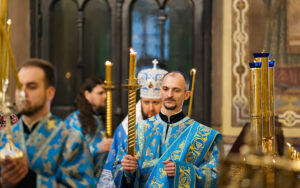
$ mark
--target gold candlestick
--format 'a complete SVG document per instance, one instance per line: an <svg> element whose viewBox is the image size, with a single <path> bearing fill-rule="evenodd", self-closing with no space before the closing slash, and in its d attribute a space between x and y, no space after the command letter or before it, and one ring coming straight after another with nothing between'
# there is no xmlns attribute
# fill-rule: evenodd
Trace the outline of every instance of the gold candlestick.
<svg viewBox="0 0 300 188"><path fill-rule="evenodd" d="M273 153L276 152L275 149L275 115L274 98L274 69L275 61L269 61L269 93L270 115L270 138L272 142L272 151Z"/></svg>
<svg viewBox="0 0 300 188"><path fill-rule="evenodd" d="M4 60L5 58L4 65L5 63L5 67L4 71L5 69L4 79L6 78L7 80L9 77L8 78L9 74L9 64L8 53L8 49L6 49L5 53L4 51L5 56ZM11 24L11 20L10 18L7 22L8 27L7 28L7 36L9 42L10 40L10 32Z"/></svg>
<svg viewBox="0 0 300 188"><path fill-rule="evenodd" d="M13 142L12 131L12 127L10 117L10 113L7 113L5 114L6 118L6 129L5 127L6 133L7 141L4 147L0 151L0 157L1 159L5 159L6 156L10 156L11 158L16 159L21 158L23 156L23 152L15 146Z"/></svg>
<svg viewBox="0 0 300 188"><path fill-rule="evenodd" d="M8 54L9 61L11 62L13 70L16 83L17 87L17 88L20 92L22 88L18 75L18 71L17 68L13 55L11 47L10 42L7 35L4 27L2 26L4 25L0 25L0 28L3 35L2 34L4 41L2 42L5 42L6 49Z"/></svg>
<svg viewBox="0 0 300 188"><path fill-rule="evenodd" d="M251 126L251 130L253 131L256 138L254 139L256 143L256 151L258 154L262 153L262 114L261 110L262 106L261 95L262 91L261 90L261 62L252 62L254 63L249 63L250 67L250 112Z"/></svg>
<svg viewBox="0 0 300 188"><path fill-rule="evenodd" d="M12 128L10 118L11 113L7 105L7 103L6 94L9 82L8 78L3 78L2 81L3 88L2 89L2 95L3 93L2 100L2 111L5 116L6 128L5 127L7 141L4 147L0 151L0 157L1 159L5 159L6 156L10 156L12 158L21 158L23 155L22 151L20 150L14 145L13 141L12 132Z"/></svg>
<svg viewBox="0 0 300 188"><path fill-rule="evenodd" d="M196 69L192 68L194 69L191 69L190 73L192 77L192 80L191 93L189 104L188 115L188 117L191 117L192 106L193 100L194 89L195 77L196 73Z"/></svg>
<svg viewBox="0 0 300 188"><path fill-rule="evenodd" d="M7 0L2 0L1 9L2 7L2 14L0 13L1 20L0 20L3 24L5 22L6 16L7 2Z"/></svg>
<svg viewBox="0 0 300 188"><path fill-rule="evenodd" d="M15 146L13 142L12 129L10 117L11 113L9 108L7 104L8 102L7 97L6 99L6 94L9 82L8 75L9 77L9 62L10 62L14 63L10 43L10 32L11 20L7 21L8 26L6 31L5 23L6 17L6 12L7 4L6 0L2 0L0 4L0 10L1 8L0 17L0 63L1 73L0 77L2 96L2 103L1 108L2 112L5 117L5 121L6 129L5 127L7 141L4 147L0 151L0 158L4 160L6 156L9 156L14 159L21 158L23 155L22 151ZM19 88L21 89L21 85L19 81L19 79L17 79L17 85L20 86ZM16 72L17 74L17 69Z"/></svg>
<svg viewBox="0 0 300 188"><path fill-rule="evenodd" d="M6 26L5 25L6 16L7 4L7 0L2 0L0 4L0 10L1 8L0 17L0 25L1 29L0 34L0 63L1 67L0 73L1 71L0 84L0 88L2 92L2 79L4 78L5 70L5 62L2 56L3 52L3 48L4 44L3 36L5 33L6 32L2 31L2 27Z"/></svg>
<svg viewBox="0 0 300 188"><path fill-rule="evenodd" d="M269 151L270 147L270 122L270 118L269 93L269 63L268 56L269 58L269 53L255 53L253 54L256 62L261 62L262 64L262 80L261 78L262 86L262 108L263 128L263 149L264 153L269 153L272 151Z"/></svg>
<svg viewBox="0 0 300 188"><path fill-rule="evenodd" d="M135 73L136 67L135 69L136 61L136 52L132 49L130 49L130 57L129 72L129 76L128 85L122 85L128 89L128 154L132 156L135 156L135 135L136 129L135 131L136 119L136 90L141 87L141 85L137 85L137 80L135 77Z"/></svg>
<svg viewBox="0 0 300 188"><path fill-rule="evenodd" d="M5 111L6 103L6 93L8 88L9 80L7 78L3 78L2 81L2 107L3 109L1 110Z"/></svg>
<svg viewBox="0 0 300 188"><path fill-rule="evenodd" d="M112 71L112 67L113 65L110 61L106 61L105 64L106 70L105 68L106 74L105 86L107 98L106 101L106 128L107 136L110 138L112 138L112 89L116 88L115 87L112 83L111 75Z"/></svg>

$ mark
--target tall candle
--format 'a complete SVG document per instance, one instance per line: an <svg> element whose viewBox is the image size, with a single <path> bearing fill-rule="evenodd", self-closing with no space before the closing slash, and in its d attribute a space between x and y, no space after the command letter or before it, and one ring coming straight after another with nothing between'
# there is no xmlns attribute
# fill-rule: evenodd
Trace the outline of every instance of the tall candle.
<svg viewBox="0 0 300 188"><path fill-rule="evenodd" d="M106 104L106 129L107 135L110 139L112 136L112 65L113 65L110 61L106 61L105 63L106 83L106 93L107 97Z"/></svg>
<svg viewBox="0 0 300 188"><path fill-rule="evenodd" d="M131 79L132 81L135 77L136 65L136 51L135 53L134 49L131 48L130 51L130 56L129 71L129 80L131 83Z"/></svg>
<svg viewBox="0 0 300 188"><path fill-rule="evenodd" d="M189 104L188 115L188 117L191 117L192 106L193 100L194 89L195 79L196 73L196 69L192 68L190 72L192 76L192 81L191 92Z"/></svg>
<svg viewBox="0 0 300 188"><path fill-rule="evenodd" d="M8 53L8 49L6 46L5 57L5 62L3 63L7 64L5 66L5 77L3 78L8 79L9 69L9 62ZM7 31L7 36L9 42L10 40L10 32L11 24L11 20L10 18L7 22L8 26Z"/></svg>
<svg viewBox="0 0 300 188"><path fill-rule="evenodd" d="M9 60L11 63L13 70L15 78L16 83L18 90L21 90L21 86L22 87L18 76L18 72L17 68L12 52L10 43L9 39L7 35L2 35L3 37L3 42L5 42L6 46L6 48ZM5 62L3 62L3 70L4 70L4 66ZM3 78L5 76L3 75L2 75ZM1 48L1 44L0 46ZM4 71L3 72L4 75Z"/></svg>
<svg viewBox="0 0 300 188"><path fill-rule="evenodd" d="M3 0L2 3L2 14L0 14L0 17L3 19L0 21L5 22L6 18L6 14L7 4L7 0Z"/></svg>
<svg viewBox="0 0 300 188"><path fill-rule="evenodd" d="M107 83L111 83L112 79L112 65L113 65L110 61L106 61L105 63L105 67L106 81Z"/></svg>

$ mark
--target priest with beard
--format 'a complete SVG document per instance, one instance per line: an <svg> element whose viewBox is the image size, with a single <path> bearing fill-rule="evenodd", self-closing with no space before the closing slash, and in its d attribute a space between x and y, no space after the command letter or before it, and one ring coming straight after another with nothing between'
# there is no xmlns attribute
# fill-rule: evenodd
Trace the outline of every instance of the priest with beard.
<svg viewBox="0 0 300 188"><path fill-rule="evenodd" d="M164 70L156 67L158 61L153 59L153 67L151 68L141 70L138 74L138 83L142 86L140 90L140 101L136 105L136 124L159 113L162 105L162 101L160 95L160 89L161 83L163 76L168 72ZM97 186L99 188L111 188L116 187L113 180L112 173L113 167L116 159L116 155L117 151L121 148L124 150L126 150L125 142L127 142L128 136L128 115L118 127L115 131L113 137L114 139L106 162L102 173Z"/></svg>
<svg viewBox="0 0 300 188"><path fill-rule="evenodd" d="M87 78L83 84L80 91L75 100L75 104L76 110L65 119L65 123L72 126L76 129L81 131L85 136L85 138L89 146L90 152L93 158L94 166L94 184L98 180L101 173L109 151L112 142L112 138L107 138L106 132L105 121L106 93L104 86L104 82L99 78L95 76L90 76L92 77Z"/></svg>
<svg viewBox="0 0 300 188"><path fill-rule="evenodd" d="M56 82L56 74L55 67L49 62L39 59L28 59L22 66L18 74L24 95L20 95L20 92L16 91L16 101L18 109L21 115L19 120L12 128L13 143L17 148L23 152L22 156L15 157L10 154L15 154L10 150L6 150L9 155L1 156L0 161L0 187L24 187L28 188L33 187L93 187L92 181L93 181L92 163L88 147L82 133L65 124L60 118L52 115L50 107L55 94ZM8 141L5 131L0 130L0 148L2 152ZM15 116L11 122L13 123L17 120Z"/></svg>
<svg viewBox="0 0 300 188"><path fill-rule="evenodd" d="M163 188L174 187L216 187L219 169L218 170L220 147L221 149L221 134L214 130L192 119L184 114L182 110L183 102L189 98L190 94L187 81L182 73L174 71L168 73L163 77L160 89L162 104L161 111L156 115L141 122L136 125L135 157L128 154L127 151L120 148L117 152L116 162L112 171L115 183L117 187L159 187Z"/></svg>

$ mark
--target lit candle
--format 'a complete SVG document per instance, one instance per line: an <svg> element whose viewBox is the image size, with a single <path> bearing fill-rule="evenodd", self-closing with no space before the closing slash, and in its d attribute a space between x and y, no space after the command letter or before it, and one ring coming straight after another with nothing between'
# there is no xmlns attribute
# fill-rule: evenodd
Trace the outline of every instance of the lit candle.
<svg viewBox="0 0 300 188"><path fill-rule="evenodd" d="M130 57L129 72L129 79L130 83L132 79L133 80L135 78L136 64L136 51L135 53L134 49L131 48L130 51Z"/></svg>
<svg viewBox="0 0 300 188"><path fill-rule="evenodd" d="M110 61L106 61L105 63L106 83L106 93L107 97L106 104L106 128L107 136L110 138L112 138L112 65L113 65Z"/></svg>
<svg viewBox="0 0 300 188"><path fill-rule="evenodd" d="M105 63L105 67L106 81L107 84L111 83L112 79L112 72L111 74L112 69L112 65L113 65L110 61L106 61Z"/></svg>
<svg viewBox="0 0 300 188"><path fill-rule="evenodd" d="M5 68L5 77L3 78L8 79L9 71L9 62L8 53L8 49L6 46L5 59L5 65L6 63ZM10 18L7 22L8 25L7 30L7 36L9 42L10 40L10 32L11 24L11 20Z"/></svg>
<svg viewBox="0 0 300 188"><path fill-rule="evenodd" d="M192 68L194 69L191 69L190 73L192 76L192 81L191 92L189 104L188 115L188 117L191 117L192 106L193 100L194 89L195 79L196 73L196 69Z"/></svg>

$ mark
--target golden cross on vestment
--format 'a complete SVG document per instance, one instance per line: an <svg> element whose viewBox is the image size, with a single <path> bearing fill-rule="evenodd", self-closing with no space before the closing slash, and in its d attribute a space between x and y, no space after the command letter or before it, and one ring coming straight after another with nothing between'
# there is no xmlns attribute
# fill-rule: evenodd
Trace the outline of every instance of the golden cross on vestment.
<svg viewBox="0 0 300 188"><path fill-rule="evenodd" d="M54 128L55 126L55 120L48 120L47 123L47 128L50 129Z"/></svg>

